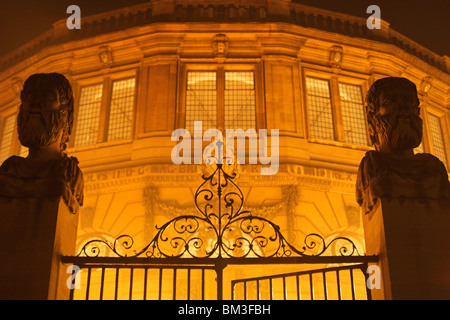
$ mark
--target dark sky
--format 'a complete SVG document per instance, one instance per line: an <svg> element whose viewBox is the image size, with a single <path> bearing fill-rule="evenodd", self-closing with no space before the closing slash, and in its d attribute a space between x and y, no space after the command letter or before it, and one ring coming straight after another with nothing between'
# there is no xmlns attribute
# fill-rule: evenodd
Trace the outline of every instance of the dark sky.
<svg viewBox="0 0 450 320"><path fill-rule="evenodd" d="M448 15L450 14L450 0L444 0L345 0L292 0L297 2L312 6L362 17L368 17L366 10L369 5L376 4L381 8L381 18L389 22L392 28L440 55L450 55L450 28ZM0 56L5 54L42 33L52 28L52 24L58 20L70 16L66 12L67 7L72 4L78 5L81 10L81 17L97 13L145 2L149 0L5 0L0 0Z"/></svg>

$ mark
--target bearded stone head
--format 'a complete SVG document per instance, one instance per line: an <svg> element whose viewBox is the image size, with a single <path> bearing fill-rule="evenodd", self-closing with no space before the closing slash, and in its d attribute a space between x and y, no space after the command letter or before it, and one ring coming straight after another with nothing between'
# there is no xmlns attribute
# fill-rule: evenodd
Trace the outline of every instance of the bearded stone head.
<svg viewBox="0 0 450 320"><path fill-rule="evenodd" d="M371 141L377 151L388 153L403 153L408 152L419 146L422 140L422 120L420 116L419 102L416 85L412 82L405 78L397 77L387 77L375 81L369 90L366 100L366 111L368 123L368 128Z"/></svg>
<svg viewBox="0 0 450 320"><path fill-rule="evenodd" d="M60 150L62 154L67 147L73 124L73 119L74 101L71 86L68 80L62 75L58 73L41 73L32 75L25 81L21 95L21 103L17 120L17 124L19 140L21 144L32 149L43 149L56 142L60 139Z"/></svg>

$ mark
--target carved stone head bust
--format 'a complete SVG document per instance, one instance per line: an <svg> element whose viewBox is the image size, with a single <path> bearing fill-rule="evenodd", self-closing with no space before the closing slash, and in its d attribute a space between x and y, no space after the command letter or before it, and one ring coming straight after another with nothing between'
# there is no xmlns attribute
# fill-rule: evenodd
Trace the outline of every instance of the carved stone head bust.
<svg viewBox="0 0 450 320"><path fill-rule="evenodd" d="M367 104L366 109L370 139L376 151L368 151L362 160L359 167L356 186L356 199L365 213L369 213L380 198L439 199L443 198L450 199L450 185L446 168L438 158L430 154L424 153L414 154L414 149L420 145L422 138L422 121L420 117L419 100L415 84L405 78L393 77L387 77L375 81L369 90L366 100Z"/></svg>
<svg viewBox="0 0 450 320"><path fill-rule="evenodd" d="M40 73L32 75L25 81L21 95L21 102L17 122L18 136L21 144L29 148L29 153L27 158L12 156L3 162L0 167L0 196L8 198L29 198L62 197L71 211L75 214L83 203L83 175L78 166L78 160L74 157L70 157L64 152L67 148L73 124L74 112L74 101L70 83L64 76L58 73Z"/></svg>
<svg viewBox="0 0 450 320"><path fill-rule="evenodd" d="M67 147L73 124L73 117L74 107L72 91L69 81L62 75L58 73L42 73L32 75L25 81L21 95L21 103L17 120L18 136L21 144L30 148L30 155L35 150L41 150L49 147L53 145L55 154L59 151L61 155Z"/></svg>
<svg viewBox="0 0 450 320"><path fill-rule="evenodd" d="M367 104L366 109L370 139L376 150L385 153L412 154L413 149L420 145L422 138L422 120L420 114L419 102L416 86L413 82L405 78L395 77L386 77L378 80L374 82L369 91L366 100Z"/></svg>

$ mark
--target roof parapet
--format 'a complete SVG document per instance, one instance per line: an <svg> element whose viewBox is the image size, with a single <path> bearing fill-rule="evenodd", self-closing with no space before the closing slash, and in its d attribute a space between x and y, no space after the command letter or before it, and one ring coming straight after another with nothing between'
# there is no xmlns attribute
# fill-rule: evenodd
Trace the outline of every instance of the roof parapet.
<svg viewBox="0 0 450 320"><path fill-rule="evenodd" d="M450 74L450 65L448 56L441 56L413 41L405 36L390 28L389 23L381 19L381 29L368 29L366 23L367 19L295 3L288 0L265 0L239 1L231 0L215 1L193 0L189 1L171 0L153 0L141 4L94 15L82 17L82 28L78 30L69 30L66 25L66 19L61 19L53 24L53 28L4 56L0 58L0 71L4 70L35 54L46 47L102 34L159 22L282 22L294 24L304 27L311 28L392 44L419 58L437 69Z"/></svg>

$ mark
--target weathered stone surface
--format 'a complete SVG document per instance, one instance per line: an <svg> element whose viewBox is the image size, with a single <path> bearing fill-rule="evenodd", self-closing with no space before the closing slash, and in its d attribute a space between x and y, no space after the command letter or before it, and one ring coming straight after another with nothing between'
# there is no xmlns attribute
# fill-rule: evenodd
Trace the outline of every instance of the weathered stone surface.
<svg viewBox="0 0 450 320"><path fill-rule="evenodd" d="M65 153L73 125L73 99L71 86L68 81L63 75L56 73L48 74L34 74L27 79L21 94L22 103L19 110L17 125L19 141L30 150L27 158L13 156L7 159L0 167L0 196L11 198L40 198L61 196L72 213L77 213L83 202L83 175L78 166L78 159L69 156Z"/></svg>
<svg viewBox="0 0 450 320"><path fill-rule="evenodd" d="M7 159L0 168L0 254L3 258L0 263L0 299L69 299L69 290L65 280L68 276L65 268L61 261L62 256L75 254L79 208L83 203L83 177L76 158L68 157L65 152L73 124L73 100L71 87L66 78L59 74L35 74L28 78L21 93L22 102L18 116L18 135L21 143L29 148L29 155L25 158L14 156Z"/></svg>
<svg viewBox="0 0 450 320"><path fill-rule="evenodd" d="M414 154L413 149L419 145L422 139L422 122L419 116L419 102L415 85L407 79L390 77L378 80L372 85L367 98L368 105L366 109L370 136L376 151L367 152L360 165L356 185L356 198L362 209L366 248L366 253L370 255L378 255L382 288L372 290L372 299L450 299L450 284L446 269L450 262L450 184L445 166L439 159L430 154Z"/></svg>
<svg viewBox="0 0 450 320"><path fill-rule="evenodd" d="M356 197L365 215L372 210L377 200L383 197L418 199L450 199L450 184L445 166L439 159L430 154L414 154L414 148L418 147L422 140L422 123L416 86L406 78L388 77L376 81L368 91L366 112L368 121L370 138L376 150L367 152L360 164L356 187Z"/></svg>

